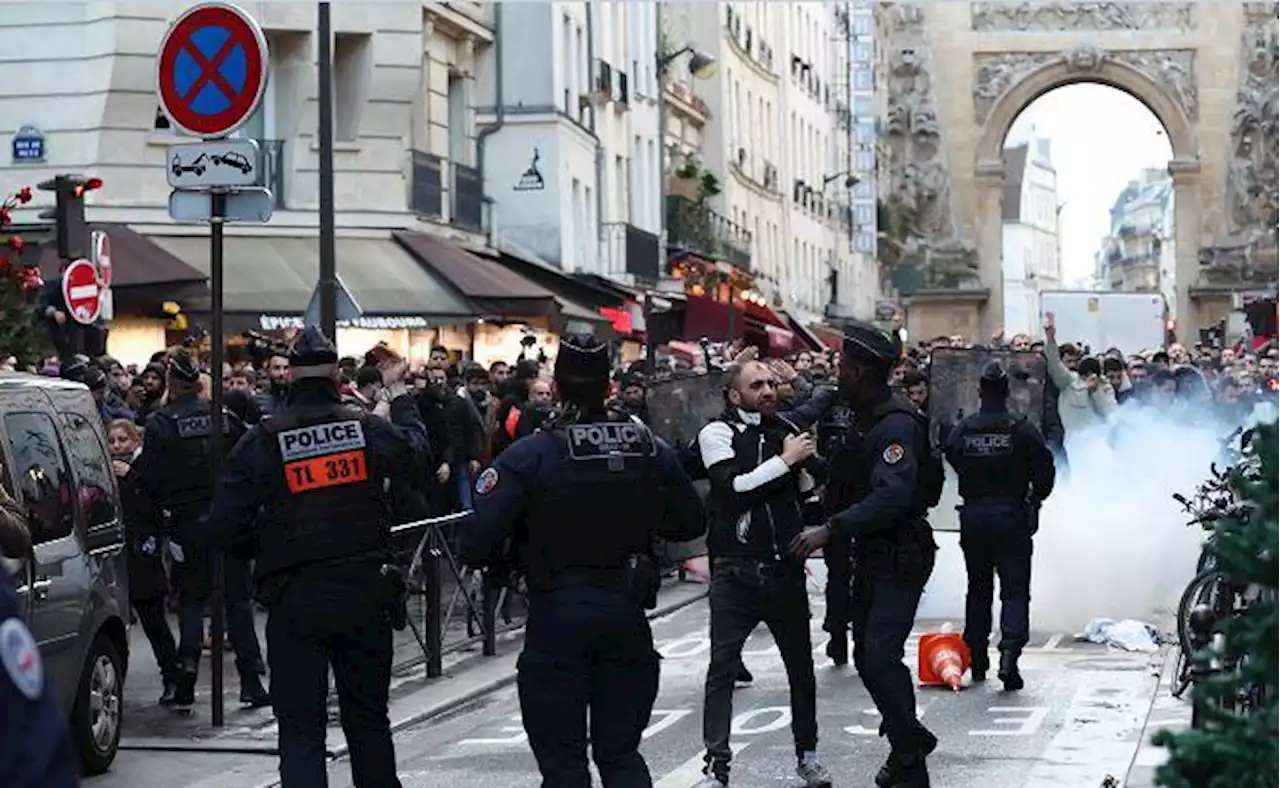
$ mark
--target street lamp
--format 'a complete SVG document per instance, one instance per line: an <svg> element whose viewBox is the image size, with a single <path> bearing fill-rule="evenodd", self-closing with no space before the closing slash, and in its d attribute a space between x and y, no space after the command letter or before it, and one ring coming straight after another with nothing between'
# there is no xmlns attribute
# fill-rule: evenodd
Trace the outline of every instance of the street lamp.
<svg viewBox="0 0 1280 788"><path fill-rule="evenodd" d="M656 62L659 85L658 110L658 139L657 149L660 183L658 194L659 209L658 214L658 271L661 278L666 260L666 201L665 203L667 111L665 97L665 76L672 63L682 55L689 54L688 63L689 74L696 79L708 79L716 73L717 63L714 56L694 48L692 44L687 44L678 50L670 53L663 53L664 40L662 15L663 3L658 3L654 5L657 56ZM645 325L646 371L651 377L656 367L656 346L654 339L652 297L646 292L643 309Z"/></svg>

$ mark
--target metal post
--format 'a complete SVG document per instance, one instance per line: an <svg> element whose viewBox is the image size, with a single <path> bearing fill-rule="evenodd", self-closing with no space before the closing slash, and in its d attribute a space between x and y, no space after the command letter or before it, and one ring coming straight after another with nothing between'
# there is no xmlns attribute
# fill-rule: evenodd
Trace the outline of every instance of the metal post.
<svg viewBox="0 0 1280 788"><path fill-rule="evenodd" d="M665 99L665 78L668 64L663 59L663 3L654 3L656 72L658 80L658 105L657 109L658 123L657 150L659 178L658 200L658 264L657 268L659 280L664 274L667 260L667 239L665 182L667 163L666 133L668 120ZM646 291L643 312L645 324L646 374L651 377L656 369L656 345L652 320L653 314L651 293Z"/></svg>
<svg viewBox="0 0 1280 788"><path fill-rule="evenodd" d="M318 82L319 97L318 101L319 165L319 309L321 329L336 344L336 307L337 285L336 275L333 148L332 34L329 2L318 2L319 69Z"/></svg>
<svg viewBox="0 0 1280 788"><path fill-rule="evenodd" d="M426 644L428 651L426 655L426 672L428 678L437 678L443 675L442 664L443 623L442 618L442 593L441 582L443 575L441 568L444 552L442 548L443 538L437 525L430 525L428 550L423 563L426 600L424 615L424 624Z"/></svg>
<svg viewBox="0 0 1280 788"><path fill-rule="evenodd" d="M210 338L212 354L211 363L210 422L212 451L211 468L212 483L210 489L216 491L222 475L224 437L223 432L223 229L226 194L214 192L211 196L211 238L210 261L211 315ZM221 551L213 550L211 557L211 626L212 630L210 658L212 725L219 728L224 724L224 691L223 668L225 626L223 557Z"/></svg>

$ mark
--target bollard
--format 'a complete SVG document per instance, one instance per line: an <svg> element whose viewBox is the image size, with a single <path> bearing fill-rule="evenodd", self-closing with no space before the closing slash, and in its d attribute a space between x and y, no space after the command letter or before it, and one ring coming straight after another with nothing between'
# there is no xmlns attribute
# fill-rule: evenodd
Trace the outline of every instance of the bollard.
<svg viewBox="0 0 1280 788"><path fill-rule="evenodd" d="M496 642L496 610L499 599L499 590L487 575L482 586L482 617L483 641L482 652L484 656L493 656L497 655Z"/></svg>
<svg viewBox="0 0 1280 788"><path fill-rule="evenodd" d="M439 543L440 535L437 526L430 526L427 542L427 549L423 559L426 586L425 590L426 600L424 619L424 628L428 653L426 655L427 678L438 678L443 674L442 661L442 636L441 563L443 559L443 552Z"/></svg>

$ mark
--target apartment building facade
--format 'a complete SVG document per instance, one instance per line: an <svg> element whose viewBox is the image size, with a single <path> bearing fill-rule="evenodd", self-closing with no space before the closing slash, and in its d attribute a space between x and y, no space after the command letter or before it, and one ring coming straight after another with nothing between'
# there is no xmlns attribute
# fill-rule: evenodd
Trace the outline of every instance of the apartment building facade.
<svg viewBox="0 0 1280 788"><path fill-rule="evenodd" d="M485 247L491 218L477 166L474 83L479 63L494 40L487 5L479 2L333 4L332 25L335 195L338 273L365 312L362 341L394 331L397 344L408 346L408 332L471 315L440 272L392 239L393 230L429 237L430 254L453 258L462 247ZM148 0L87 3L6 3L0 6L0 32L8 53L0 69L0 135L24 126L40 130L46 152L41 160L0 158L0 186L6 191L69 171L93 174L105 184L86 199L89 222L111 228L119 274L136 270L140 286L162 286L160 268L191 283L208 276L207 226L175 224L168 216L168 146L193 140L172 129L155 96L155 57L168 26L189 4ZM269 50L269 80L260 108L234 136L258 140L266 185L274 192L274 214L266 225L232 224L227 226L225 298L228 331L272 329L299 323L315 282L318 262L317 18L314 4L252 2L241 4L263 27ZM124 343L133 331L140 345L163 346L163 324L117 313L111 337ZM53 195L38 191L36 201L14 221L33 225Z"/></svg>
<svg viewBox="0 0 1280 788"><path fill-rule="evenodd" d="M1110 229L1096 256L1096 280L1103 289L1131 292L1160 292L1170 305L1175 304L1174 275L1176 243L1173 231L1175 202L1172 179L1164 169L1152 168L1142 171L1118 194L1110 210Z"/></svg>
<svg viewBox="0 0 1280 788"><path fill-rule="evenodd" d="M1009 145L1004 150L1006 176L1002 204L1002 262L1004 297L1004 330L1009 337L1017 333L1036 334L1039 322L1041 292L1062 288L1058 179L1052 160L1050 140L1032 137L1024 141Z"/></svg>

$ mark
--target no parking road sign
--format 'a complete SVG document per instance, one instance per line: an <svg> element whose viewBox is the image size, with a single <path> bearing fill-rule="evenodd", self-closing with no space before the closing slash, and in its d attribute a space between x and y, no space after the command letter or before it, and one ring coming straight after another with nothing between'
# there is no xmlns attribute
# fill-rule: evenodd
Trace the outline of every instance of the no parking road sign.
<svg viewBox="0 0 1280 788"><path fill-rule="evenodd" d="M79 259L70 264L62 276L62 291L69 313L76 322L86 325L92 325L100 316L102 297L101 286L97 271L93 264L84 259Z"/></svg>
<svg viewBox="0 0 1280 788"><path fill-rule="evenodd" d="M267 48L264 35L255 20L239 8L225 3L202 3L191 8L178 17L163 39L157 63L157 93L163 110L175 127L186 133L207 138L220 138L242 125L256 109L264 92L267 76Z"/></svg>

